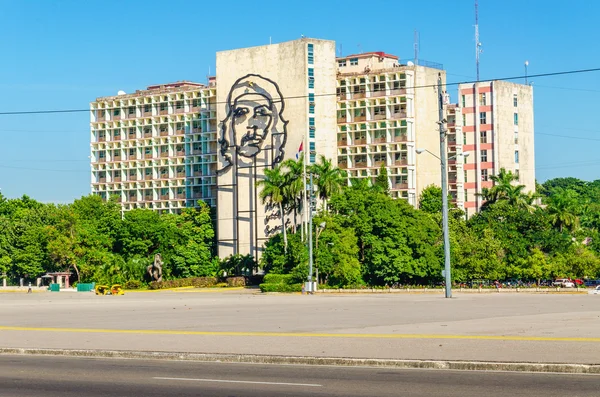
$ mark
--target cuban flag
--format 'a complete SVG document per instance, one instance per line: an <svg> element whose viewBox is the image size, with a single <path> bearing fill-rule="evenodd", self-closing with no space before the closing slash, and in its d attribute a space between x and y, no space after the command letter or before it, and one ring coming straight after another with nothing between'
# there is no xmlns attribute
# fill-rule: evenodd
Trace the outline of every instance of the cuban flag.
<svg viewBox="0 0 600 397"><path fill-rule="evenodd" d="M299 147L296 156L297 161L299 159L301 154L303 151L303 142L302 141Z"/></svg>

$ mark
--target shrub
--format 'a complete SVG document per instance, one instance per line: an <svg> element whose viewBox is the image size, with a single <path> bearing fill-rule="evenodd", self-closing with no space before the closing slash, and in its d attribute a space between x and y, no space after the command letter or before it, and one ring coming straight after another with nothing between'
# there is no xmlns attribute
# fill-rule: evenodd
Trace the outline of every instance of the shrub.
<svg viewBox="0 0 600 397"><path fill-rule="evenodd" d="M292 284L272 283L264 283L260 284L260 288L261 292L301 292L302 288L302 284Z"/></svg>
<svg viewBox="0 0 600 397"><path fill-rule="evenodd" d="M154 281L149 284L149 288L153 290L158 289L163 289L185 287L190 287L203 288L215 286L218 282L217 278L213 277L199 277L195 278L187 278L183 279L167 280L159 282Z"/></svg>
<svg viewBox="0 0 600 397"><path fill-rule="evenodd" d="M137 280L129 280L124 284L124 288L127 289L134 290L132 289L137 289L141 288L142 284L141 281Z"/></svg>
<svg viewBox="0 0 600 397"><path fill-rule="evenodd" d="M269 273L264 276L263 282L269 284L289 284L293 279L293 275L289 274L281 274Z"/></svg>
<svg viewBox="0 0 600 397"><path fill-rule="evenodd" d="M212 287L215 288L223 288L228 287L227 283L221 282L216 284Z"/></svg>
<svg viewBox="0 0 600 397"><path fill-rule="evenodd" d="M245 286L246 284L245 277L241 276L236 276L232 277L228 277L226 278L227 286L232 287L236 287Z"/></svg>

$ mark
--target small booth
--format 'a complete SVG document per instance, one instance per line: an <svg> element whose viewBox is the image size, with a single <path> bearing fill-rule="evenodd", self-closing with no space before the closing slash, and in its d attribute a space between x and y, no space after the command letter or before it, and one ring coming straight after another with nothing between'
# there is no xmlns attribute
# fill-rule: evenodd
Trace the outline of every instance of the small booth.
<svg viewBox="0 0 600 397"><path fill-rule="evenodd" d="M45 280L49 280L51 284L56 284L60 286L60 288L64 288L66 289L70 288L70 276L73 274L70 272L50 272L45 275L41 277Z"/></svg>

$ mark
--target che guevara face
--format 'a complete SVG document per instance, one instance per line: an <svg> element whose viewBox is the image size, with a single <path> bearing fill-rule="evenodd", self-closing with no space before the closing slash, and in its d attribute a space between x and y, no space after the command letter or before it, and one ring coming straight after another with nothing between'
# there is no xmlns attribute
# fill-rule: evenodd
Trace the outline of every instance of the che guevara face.
<svg viewBox="0 0 600 397"><path fill-rule="evenodd" d="M231 110L232 130L235 144L238 148L238 155L245 157L252 157L258 154L262 149L263 142L267 137L273 123L273 105L271 100L267 96L256 93L242 94L234 100Z"/></svg>

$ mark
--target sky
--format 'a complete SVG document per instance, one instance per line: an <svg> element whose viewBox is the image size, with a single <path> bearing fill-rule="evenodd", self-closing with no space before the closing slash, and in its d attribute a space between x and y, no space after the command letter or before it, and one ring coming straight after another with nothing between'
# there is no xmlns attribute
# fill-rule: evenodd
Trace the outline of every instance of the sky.
<svg viewBox="0 0 600 397"><path fill-rule="evenodd" d="M215 52L297 39L302 36L334 40L345 54L372 51L385 51L406 60L413 58L414 31L418 29L420 37L419 58L444 64L448 82L472 81L475 76L474 1L459 0L401 1L396 0L344 1L203 1L105 0L101 2L82 1L0 0L0 112L71 109L87 109L94 98L143 89L150 85L182 80L206 82L207 74L215 74ZM528 75L600 67L600 54L598 50L600 2L577 0L557 6L538 0L479 0L479 26L482 49L480 68L482 80L524 75L524 61L529 61ZM90 153L89 112L53 114L0 115L0 188L3 195L13 198L26 194L43 202L65 203L90 193ZM534 89L536 176L540 183L550 178L571 176L587 180L600 179L600 128L595 117L599 112L600 71L563 76L532 78ZM449 87L453 102L457 101L456 88Z"/></svg>

